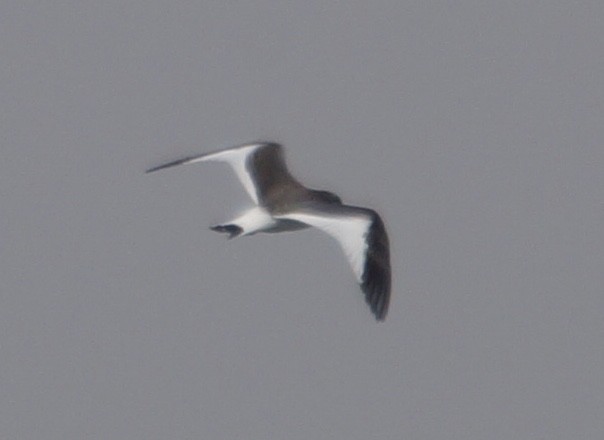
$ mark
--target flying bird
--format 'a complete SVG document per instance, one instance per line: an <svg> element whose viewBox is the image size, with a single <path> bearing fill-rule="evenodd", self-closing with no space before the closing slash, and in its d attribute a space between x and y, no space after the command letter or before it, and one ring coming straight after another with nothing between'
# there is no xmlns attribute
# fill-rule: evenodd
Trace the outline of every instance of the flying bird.
<svg viewBox="0 0 604 440"><path fill-rule="evenodd" d="M255 205L236 219L209 228L214 231L228 234L228 238L247 236L261 232L268 233L291 231L314 227L334 237L341 247L364 294L367 303L378 321L384 321L388 310L391 286L391 274L388 237L382 220L376 212L367 208L345 205L338 196L330 192L306 188L289 173L284 159L283 146L272 141L247 144L182 159L151 168L147 173L179 165L203 162L226 162L231 166Z"/></svg>

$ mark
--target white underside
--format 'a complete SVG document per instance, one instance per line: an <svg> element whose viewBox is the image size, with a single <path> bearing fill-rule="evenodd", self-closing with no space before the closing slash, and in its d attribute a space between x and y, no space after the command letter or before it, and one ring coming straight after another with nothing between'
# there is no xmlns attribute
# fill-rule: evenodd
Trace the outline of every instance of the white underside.
<svg viewBox="0 0 604 440"><path fill-rule="evenodd" d="M193 163L209 161L224 162L228 163L234 170L237 176L256 205L259 205L259 198L257 189L249 172L246 167L246 162L250 154L263 144L251 144L233 149L226 150L203 156L199 158L193 159L187 163Z"/></svg>
<svg viewBox="0 0 604 440"><path fill-rule="evenodd" d="M287 219L299 221L314 227L323 231L335 238L339 243L350 264L358 282L361 283L365 264L368 245L366 238L371 222L369 217L361 213L355 216L320 213L312 213L306 211L302 212L294 212L274 217L278 219Z"/></svg>

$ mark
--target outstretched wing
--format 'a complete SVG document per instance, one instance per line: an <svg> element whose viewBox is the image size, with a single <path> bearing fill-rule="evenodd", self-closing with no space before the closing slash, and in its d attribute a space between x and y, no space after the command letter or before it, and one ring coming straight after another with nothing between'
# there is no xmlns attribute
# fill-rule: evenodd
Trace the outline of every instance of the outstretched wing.
<svg viewBox="0 0 604 440"><path fill-rule="evenodd" d="M242 145L218 151L181 159L149 169L147 173L179 165L210 161L225 162L231 166L247 192L256 204L263 204L271 190L278 185L299 185L291 176L288 171L283 156L281 144L269 142L261 142Z"/></svg>
<svg viewBox="0 0 604 440"><path fill-rule="evenodd" d="M342 205L333 205L321 203L306 204L299 209L282 215L275 215L274 218L287 219L298 221L320 229L335 238L340 244L365 295L366 300L377 320L384 320L388 310L391 286L391 275L388 238L383 222L376 212L368 209Z"/></svg>

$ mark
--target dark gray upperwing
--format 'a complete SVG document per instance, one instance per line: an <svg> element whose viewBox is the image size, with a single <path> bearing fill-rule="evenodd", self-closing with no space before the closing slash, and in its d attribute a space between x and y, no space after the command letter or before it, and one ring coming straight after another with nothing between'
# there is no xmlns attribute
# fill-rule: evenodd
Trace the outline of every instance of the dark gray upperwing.
<svg viewBox="0 0 604 440"><path fill-rule="evenodd" d="M300 192L306 189L290 174L285 161L282 145L272 142L266 143L251 154L247 161L246 166L258 191L260 204L263 205L272 205L276 203L286 203L289 199L293 200L299 197Z"/></svg>

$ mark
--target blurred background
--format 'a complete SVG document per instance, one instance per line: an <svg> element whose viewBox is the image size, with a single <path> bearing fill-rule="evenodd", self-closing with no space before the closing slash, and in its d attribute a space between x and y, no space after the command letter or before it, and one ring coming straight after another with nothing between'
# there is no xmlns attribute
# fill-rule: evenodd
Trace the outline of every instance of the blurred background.
<svg viewBox="0 0 604 440"><path fill-rule="evenodd" d="M597 439L604 433L604 172L604 56L604 5L597 1L305 1L45 1L9 1L0 4L0 437L10 439L441 439ZM336 242L314 230L228 241L207 229L251 206L243 189L227 166L198 164L146 176L143 170L166 161L259 139L283 142L292 173L310 187L335 191L349 204L371 207L382 214L390 234L393 270L393 298L386 323L376 324Z"/></svg>

